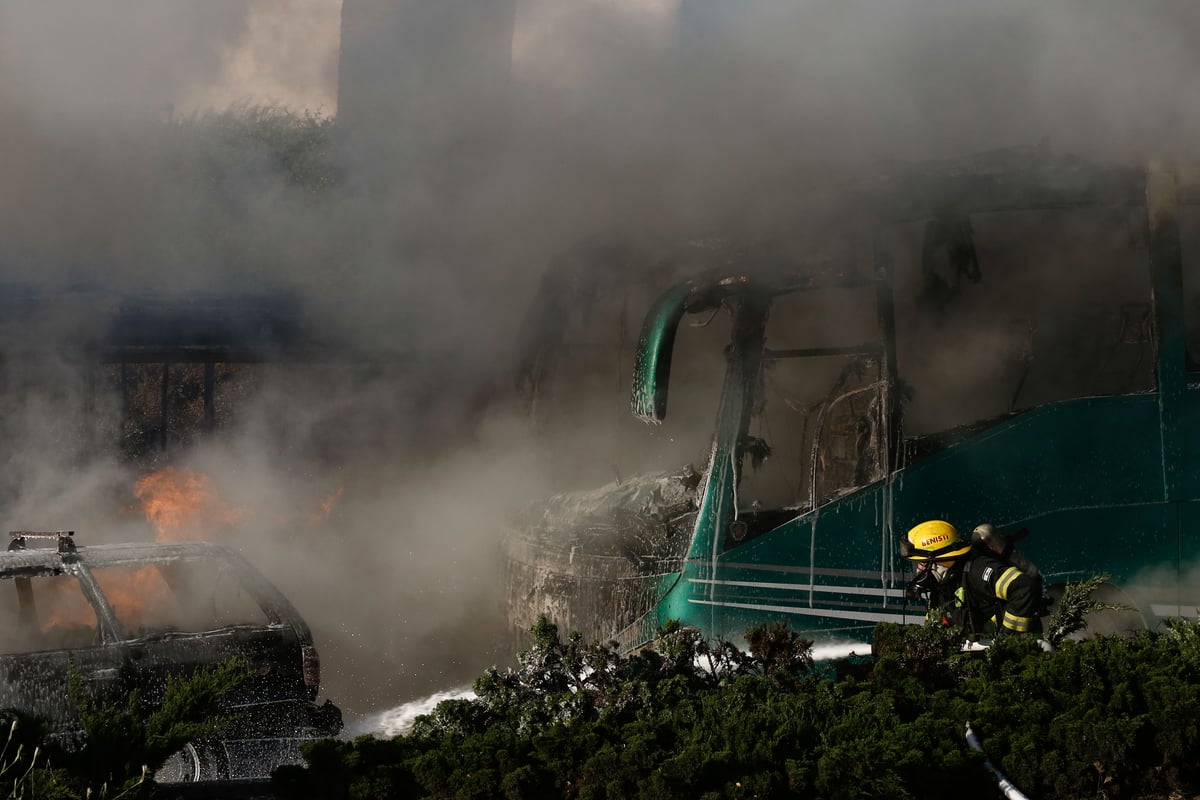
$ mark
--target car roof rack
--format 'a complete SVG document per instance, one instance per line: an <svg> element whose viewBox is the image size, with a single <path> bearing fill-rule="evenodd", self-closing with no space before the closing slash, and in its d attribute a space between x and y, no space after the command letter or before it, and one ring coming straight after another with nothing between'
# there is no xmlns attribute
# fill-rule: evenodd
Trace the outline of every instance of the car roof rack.
<svg viewBox="0 0 1200 800"><path fill-rule="evenodd" d="M10 531L10 542L7 549L10 551L27 549L27 543L28 539L49 540L56 540L58 553L73 553L77 550L74 540L74 531Z"/></svg>

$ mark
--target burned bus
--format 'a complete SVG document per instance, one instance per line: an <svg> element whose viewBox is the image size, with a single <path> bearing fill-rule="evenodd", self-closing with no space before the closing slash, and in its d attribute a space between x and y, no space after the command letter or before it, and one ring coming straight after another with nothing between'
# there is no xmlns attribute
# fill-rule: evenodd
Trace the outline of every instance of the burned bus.
<svg viewBox="0 0 1200 800"><path fill-rule="evenodd" d="M946 519L965 532L986 521L1005 531L1030 530L1022 548L1053 585L1108 573L1110 594L1136 609L1137 624L1153 626L1167 616L1195 615L1200 598L1200 288L1186 258L1196 244L1197 172L1160 165L1104 167L1031 149L930 164L898 166L839 190L836 217L825 217L817 234L788 244L691 243L702 257L663 268L613 269L595 296L631 304L629 287L660 290L634 335L623 326L616 342L638 429L623 423L586 440L587 462L612 468L607 485L589 491L568 487L518 518L507 538L509 620L525 630L542 613L565 629L636 649L671 619L735 641L753 624L782 620L819 642L863 642L878 621L921 622L925 611L904 600L912 565L899 556L899 537L923 519ZM597 382L569 374L584 360L571 354L570 306L560 302L521 374L541 414L611 404ZM614 466L632 453L639 471Z"/></svg>

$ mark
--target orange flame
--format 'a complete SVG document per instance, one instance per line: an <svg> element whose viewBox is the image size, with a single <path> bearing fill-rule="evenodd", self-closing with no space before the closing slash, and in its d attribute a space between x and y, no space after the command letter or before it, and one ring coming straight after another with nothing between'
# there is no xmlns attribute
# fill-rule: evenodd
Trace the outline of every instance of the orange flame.
<svg viewBox="0 0 1200 800"><path fill-rule="evenodd" d="M130 627L129 633L135 633L147 613L161 612L161 606L171 598L170 590L158 569L154 566L106 568L94 571L93 575L122 625ZM44 587L39 587L39 605L43 620L40 627L43 633L53 633L59 636L77 635L80 628L95 632L97 625L95 613L76 585L51 582ZM68 646L62 642L56 646Z"/></svg>
<svg viewBox="0 0 1200 800"><path fill-rule="evenodd" d="M137 481L134 492L141 504L147 519L155 529L157 541L178 541L196 539L208 539L246 516L246 511L232 507L222 498L209 477L194 470L168 466L155 472L143 475ZM143 612L165 601L169 596L168 588L155 568L147 566L117 575L96 575L102 589L122 622L138 622Z"/></svg>
<svg viewBox="0 0 1200 800"><path fill-rule="evenodd" d="M44 633L58 627L77 628L86 627L94 631L97 625L95 612L85 598L76 582L56 578L42 583L38 588L38 606L43 620L40 627Z"/></svg>
<svg viewBox="0 0 1200 800"><path fill-rule="evenodd" d="M160 572L154 566L145 566L130 570L119 570L114 573L95 574L96 579L122 625L140 625L143 612L160 606L170 598L169 588L164 581Z"/></svg>
<svg viewBox="0 0 1200 800"><path fill-rule="evenodd" d="M212 538L250 515L252 511L232 507L224 500L209 477L197 471L167 466L155 472L145 474L137 480L134 492L147 519L155 529L157 542ZM143 619L171 597L171 590L156 567L149 566L128 570L117 570L95 577L123 624L140 625ZM328 497L316 505L310 515L313 525L326 519L345 490L340 484Z"/></svg>
<svg viewBox="0 0 1200 800"><path fill-rule="evenodd" d="M136 484L135 494L142 503L147 519L155 528L157 541L174 541L211 538L212 534L243 519L248 512L228 506L209 478L201 473L188 469L178 469L168 466L158 471L141 476Z"/></svg>

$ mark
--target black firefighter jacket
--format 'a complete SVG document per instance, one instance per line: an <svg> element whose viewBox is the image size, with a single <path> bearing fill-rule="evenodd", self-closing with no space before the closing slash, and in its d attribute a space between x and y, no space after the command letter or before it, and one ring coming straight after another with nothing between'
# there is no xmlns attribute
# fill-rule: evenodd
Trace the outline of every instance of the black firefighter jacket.
<svg viewBox="0 0 1200 800"><path fill-rule="evenodd" d="M1020 633L1041 631L1041 621L1038 614L1041 604L1041 587L1039 579L1025 573L1008 561L982 546L974 546L956 574L949 576L943 586L939 597L931 598L932 604L939 606L945 623L962 625L969 633L980 634L998 630Z"/></svg>

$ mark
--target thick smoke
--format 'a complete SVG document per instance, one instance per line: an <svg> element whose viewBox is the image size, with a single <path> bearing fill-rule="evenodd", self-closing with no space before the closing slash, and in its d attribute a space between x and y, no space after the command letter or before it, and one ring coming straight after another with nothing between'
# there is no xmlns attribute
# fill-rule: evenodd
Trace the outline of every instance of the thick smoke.
<svg viewBox="0 0 1200 800"><path fill-rule="evenodd" d="M132 465L115 454L121 407L112 387L69 359L6 360L0 486L12 527L94 527L110 538L147 533L128 509L135 472L171 461L210 474L231 505L252 510L229 533L281 584L315 626L333 698L354 710L385 705L468 678L496 656L502 636L498 545L507 511L550 486L568 483L571 462L589 466L579 443L601 441L616 411L555 441L531 442L509 390L520 326L550 257L597 233L650 242L721 234L765 239L794 231L819 188L900 160L940 158L1048 139L1054 151L1133 164L1148 158L1192 158L1200 126L1200 8L1191 2L1038 4L951 0L888 2L521 0L514 7L512 72L445 62L421 74L397 72L396 42L345 39L342 48L359 46L355 92L396 116L355 120L335 95L329 42L338 4L276 0L136 3L0 0L0 280L14 299L4 326L6 351L91 334L122 298L279 293L298 298L308 327L357 355L337 368L263 367L214 435ZM333 125L306 184L243 135L266 103L287 105L311 125L275 131L299 138ZM345 3L384 30L416 3ZM271 32L293 19L318 20L300 46L275 39ZM468 21L492 0L438 0ZM406 31L413 59L438 46ZM272 67L255 66L260 46L276 52ZM979 349L1017 348L981 333ZM311 512L343 487L324 520ZM453 19L424 15L442 36ZM229 103L248 103L231 115L205 113Z"/></svg>

